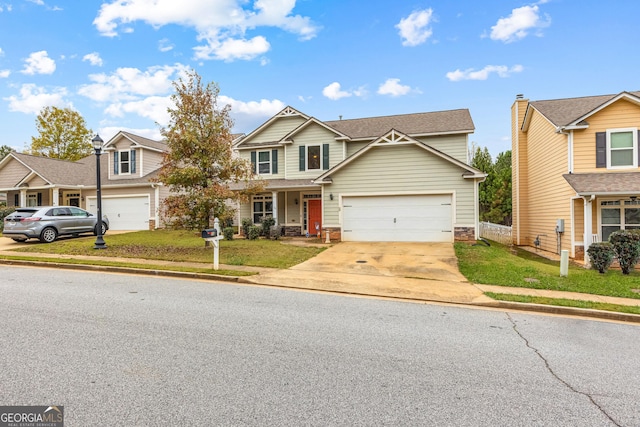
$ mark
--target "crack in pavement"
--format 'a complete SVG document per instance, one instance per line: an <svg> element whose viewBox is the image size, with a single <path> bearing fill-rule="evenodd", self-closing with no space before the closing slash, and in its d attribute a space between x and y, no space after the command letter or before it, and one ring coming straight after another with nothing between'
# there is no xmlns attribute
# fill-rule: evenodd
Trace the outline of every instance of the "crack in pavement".
<svg viewBox="0 0 640 427"><path fill-rule="evenodd" d="M510 313L506 313L507 317L511 323L514 331L525 343L527 347L534 351L534 352L544 363L546 368L550 373L550 374L571 391L577 394L584 396L605 416L617 427L622 427L622 425L615 421L594 399L590 394L578 390L554 372L547 359L541 354L539 350L532 346L528 340L522 334L517 328L516 323L511 316Z"/></svg>

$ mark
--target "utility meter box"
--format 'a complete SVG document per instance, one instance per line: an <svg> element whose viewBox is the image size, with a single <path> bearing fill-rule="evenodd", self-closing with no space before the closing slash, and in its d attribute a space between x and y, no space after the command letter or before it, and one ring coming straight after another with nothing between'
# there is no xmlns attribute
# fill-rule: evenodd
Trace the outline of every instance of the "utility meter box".
<svg viewBox="0 0 640 427"><path fill-rule="evenodd" d="M565 232L565 228L564 219L557 219L556 230L557 233L563 233Z"/></svg>

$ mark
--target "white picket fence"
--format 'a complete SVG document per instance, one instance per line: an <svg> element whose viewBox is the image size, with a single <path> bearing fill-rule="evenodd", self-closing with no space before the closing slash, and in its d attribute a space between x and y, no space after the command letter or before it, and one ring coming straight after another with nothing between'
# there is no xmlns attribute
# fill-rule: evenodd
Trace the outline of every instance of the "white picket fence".
<svg viewBox="0 0 640 427"><path fill-rule="evenodd" d="M480 237L482 237L494 241L507 245L512 244L512 227L486 222L480 222Z"/></svg>

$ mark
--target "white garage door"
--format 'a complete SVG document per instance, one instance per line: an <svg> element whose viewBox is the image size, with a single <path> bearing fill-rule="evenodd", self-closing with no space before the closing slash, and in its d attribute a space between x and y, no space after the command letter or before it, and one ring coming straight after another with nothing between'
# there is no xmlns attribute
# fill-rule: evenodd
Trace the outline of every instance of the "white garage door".
<svg viewBox="0 0 640 427"><path fill-rule="evenodd" d="M452 223L452 212L451 195L411 195L407 196L389 196L343 197L343 220L342 241L355 241L440 242L453 242L454 238Z"/></svg>
<svg viewBox="0 0 640 427"><path fill-rule="evenodd" d="M103 197L102 202L102 210L109 220L111 230L147 230L149 226L149 218L150 212L148 196L138 196L134 197L117 197L113 198L107 197ZM88 210L95 214L97 211L97 203L96 198L90 198L89 203Z"/></svg>

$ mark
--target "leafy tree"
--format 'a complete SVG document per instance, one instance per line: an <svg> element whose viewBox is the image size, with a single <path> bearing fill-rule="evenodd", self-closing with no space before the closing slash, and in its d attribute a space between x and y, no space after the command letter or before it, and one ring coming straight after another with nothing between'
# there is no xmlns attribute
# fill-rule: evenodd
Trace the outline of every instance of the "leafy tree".
<svg viewBox="0 0 640 427"><path fill-rule="evenodd" d="M0 145L0 160L4 159L8 154L14 151L14 149L6 145L2 145L1 147Z"/></svg>
<svg viewBox="0 0 640 427"><path fill-rule="evenodd" d="M93 149L90 138L93 132L87 128L84 118L76 111L66 108L53 107L43 107L36 119L36 127L39 133L39 137L32 137L32 142L29 150L31 154L72 161L76 161L91 154Z"/></svg>
<svg viewBox="0 0 640 427"><path fill-rule="evenodd" d="M203 85L201 78L195 71L190 71L186 77L174 82L175 93L171 97L175 107L168 110L170 117L169 126L160 130L168 145L157 180L168 186L173 193L163 201L163 213L169 225L176 228L197 229L208 228L211 217L219 217L223 223L234 214L228 200L245 199L248 195L263 190L261 183L253 181L253 170L249 162L232 155L231 119L229 115L230 106L218 107L219 87L213 82ZM244 182L243 191L237 192L231 191L228 184Z"/></svg>
<svg viewBox="0 0 640 427"><path fill-rule="evenodd" d="M490 154L487 148L476 147L472 155L471 165L488 174L487 178L479 185L479 206L480 220L501 224L511 225L512 204L511 151L507 151L498 155L494 164Z"/></svg>

